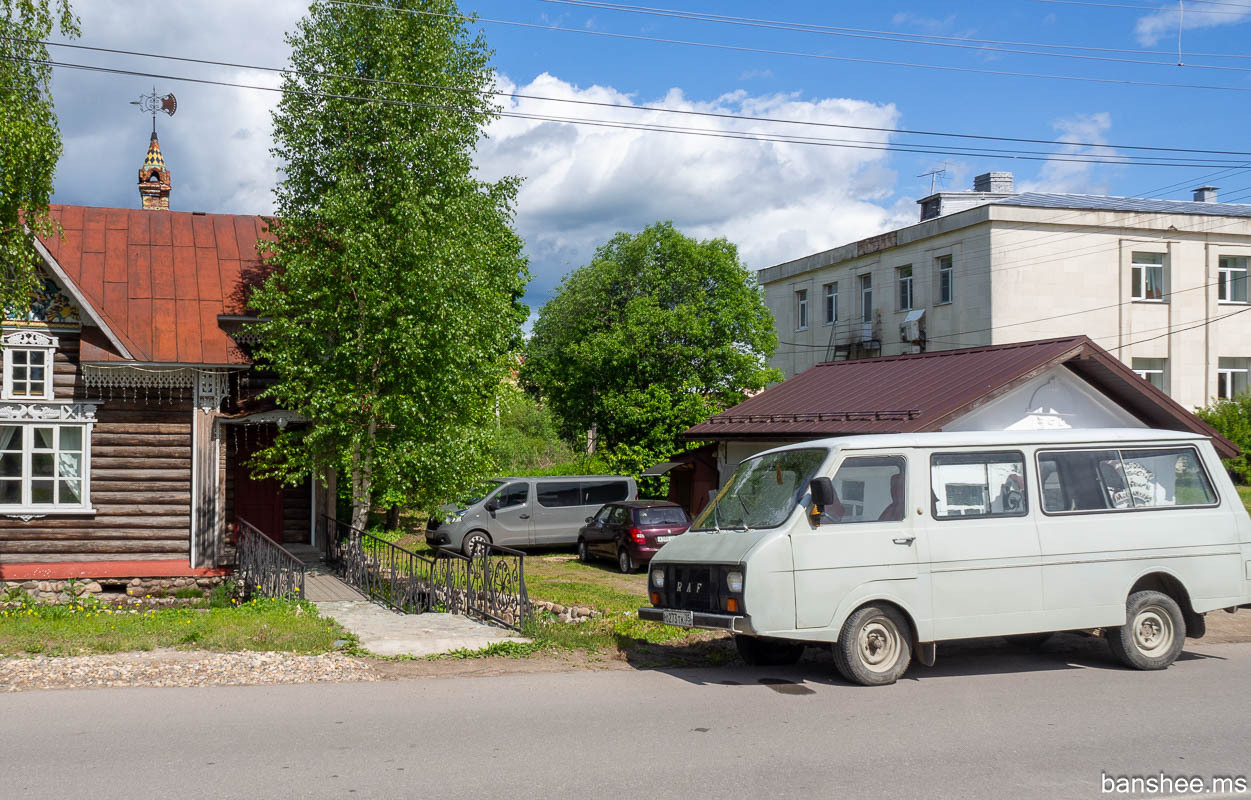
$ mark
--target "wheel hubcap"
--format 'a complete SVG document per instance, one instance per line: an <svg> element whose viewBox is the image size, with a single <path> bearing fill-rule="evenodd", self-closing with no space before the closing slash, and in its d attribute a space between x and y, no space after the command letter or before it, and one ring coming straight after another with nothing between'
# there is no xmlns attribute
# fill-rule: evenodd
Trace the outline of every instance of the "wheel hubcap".
<svg viewBox="0 0 1251 800"><path fill-rule="evenodd" d="M1144 655L1155 656L1166 652L1171 648L1175 635L1172 619L1165 610L1157 606L1148 606L1140 611L1134 619L1132 628L1135 645Z"/></svg>
<svg viewBox="0 0 1251 800"><path fill-rule="evenodd" d="M901 647L898 630L890 620L883 617L874 617L865 623L860 630L858 637L858 649L861 660L866 667L872 671L880 673L887 672L893 668L898 661Z"/></svg>

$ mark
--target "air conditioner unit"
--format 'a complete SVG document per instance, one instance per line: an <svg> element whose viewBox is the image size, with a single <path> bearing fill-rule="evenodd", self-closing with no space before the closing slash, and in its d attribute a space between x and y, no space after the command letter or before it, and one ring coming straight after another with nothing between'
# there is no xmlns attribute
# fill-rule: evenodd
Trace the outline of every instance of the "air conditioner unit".
<svg viewBox="0 0 1251 800"><path fill-rule="evenodd" d="M900 330L902 340L906 342L917 343L921 342L924 338L923 324L925 312L924 309L911 310L906 316Z"/></svg>

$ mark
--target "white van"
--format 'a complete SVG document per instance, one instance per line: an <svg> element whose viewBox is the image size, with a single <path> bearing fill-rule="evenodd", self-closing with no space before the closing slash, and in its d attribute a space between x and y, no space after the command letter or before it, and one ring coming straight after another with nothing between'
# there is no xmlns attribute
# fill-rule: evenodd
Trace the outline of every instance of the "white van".
<svg viewBox="0 0 1251 800"><path fill-rule="evenodd" d="M850 681L870 685L891 684L906 671L913 656L931 666L939 640L1020 635L1040 641L1053 631L1100 628L1117 658L1135 669L1163 669L1177 658L1186 638L1204 635L1206 611L1251 606L1251 521L1209 440L1191 433L1134 429L896 434L824 439L771 450L747 459L687 533L664 546L652 560L649 581L651 608L640 609L639 617L681 626L729 630L745 660L757 664L794 663L807 643L832 643L839 672Z"/></svg>

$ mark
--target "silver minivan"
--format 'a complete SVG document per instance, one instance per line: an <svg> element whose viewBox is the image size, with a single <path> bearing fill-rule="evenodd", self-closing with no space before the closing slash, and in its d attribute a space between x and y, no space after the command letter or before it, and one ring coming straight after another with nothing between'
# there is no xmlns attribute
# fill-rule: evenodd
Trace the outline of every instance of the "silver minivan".
<svg viewBox="0 0 1251 800"><path fill-rule="evenodd" d="M605 504L637 499L637 484L630 476L596 476L506 477L491 480L487 493L466 503L461 507L442 507L443 520L432 518L425 530L428 545L456 549L468 555L487 543L517 547L575 545L581 525Z"/></svg>

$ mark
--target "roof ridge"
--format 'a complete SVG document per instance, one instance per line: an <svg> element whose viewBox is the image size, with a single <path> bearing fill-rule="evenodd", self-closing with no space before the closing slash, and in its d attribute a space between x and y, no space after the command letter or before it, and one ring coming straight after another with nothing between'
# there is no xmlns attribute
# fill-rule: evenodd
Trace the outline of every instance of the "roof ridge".
<svg viewBox="0 0 1251 800"><path fill-rule="evenodd" d="M999 344L981 345L943 350L928 351L920 353L906 353L889 356L880 356L872 358L817 362L814 367L827 367L850 364L880 363L899 360L908 360L992 351L1003 351L1028 347L1036 347L1070 341L1076 343L1089 338L1083 334Z"/></svg>

